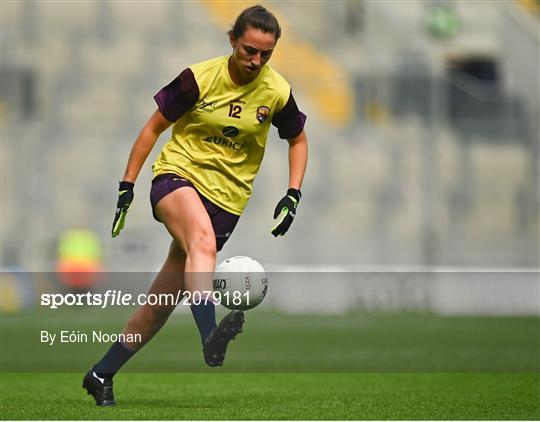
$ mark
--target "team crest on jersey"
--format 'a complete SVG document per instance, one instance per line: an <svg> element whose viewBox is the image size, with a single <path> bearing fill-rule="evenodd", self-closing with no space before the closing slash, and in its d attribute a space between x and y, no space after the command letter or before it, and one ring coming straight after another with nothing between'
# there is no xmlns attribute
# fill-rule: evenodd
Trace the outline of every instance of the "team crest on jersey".
<svg viewBox="0 0 540 422"><path fill-rule="evenodd" d="M256 113L257 122L258 120L260 123L264 123L267 119L269 115L270 110L271 109L265 106L259 106Z"/></svg>

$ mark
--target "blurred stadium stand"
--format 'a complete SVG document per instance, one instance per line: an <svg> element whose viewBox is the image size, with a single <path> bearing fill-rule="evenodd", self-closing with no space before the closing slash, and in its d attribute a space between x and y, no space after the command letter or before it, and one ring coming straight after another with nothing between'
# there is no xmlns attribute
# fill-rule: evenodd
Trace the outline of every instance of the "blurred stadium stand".
<svg viewBox="0 0 540 422"><path fill-rule="evenodd" d="M327 122L337 127L342 127L350 123L354 110L353 93L346 70L323 52L317 49L315 45L298 38L293 25L285 15L276 10L276 15L284 32L283 38L280 42L279 46L272 58L272 63L291 83L295 90L301 90L324 117ZM205 2L217 24L223 28L224 32L231 28L231 24L243 9L253 4L249 1L221 2L206 0Z"/></svg>
<svg viewBox="0 0 540 422"><path fill-rule="evenodd" d="M480 2L460 0L453 2L459 25L454 35L441 39L426 30L426 2L416 1L344 1L304 3L263 1L280 17L285 30L272 64L290 80L298 100L308 115L311 158L298 218L287 237L275 240L269 234L272 210L287 184L286 144L272 131L265 161L255 185L255 193L238 228L221 256L252 255L269 267L294 264L531 267L539 266L539 53L538 16L528 1ZM158 268L168 247L168 233L152 220L148 197L151 176L150 165L168 136L164 133L143 170L136 187L136 201L122 236L112 241L109 234L114 210L117 180L122 174L131 144L155 106L151 97L189 64L230 52L226 32L243 3L211 2L16 2L2 2L2 263L39 271L53 270L57 236L67 228L83 225L100 234L104 247L104 266L111 270L151 271Z"/></svg>

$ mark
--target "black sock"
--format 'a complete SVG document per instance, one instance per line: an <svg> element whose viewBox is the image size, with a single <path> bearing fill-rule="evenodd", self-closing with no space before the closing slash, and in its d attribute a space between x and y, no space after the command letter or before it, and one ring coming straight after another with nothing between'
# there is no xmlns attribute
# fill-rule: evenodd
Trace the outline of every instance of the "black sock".
<svg viewBox="0 0 540 422"><path fill-rule="evenodd" d="M105 378L112 378L116 373L137 351L117 340L102 358L93 368L94 372L100 377Z"/></svg>
<svg viewBox="0 0 540 422"><path fill-rule="evenodd" d="M212 330L216 326L215 311L215 304L209 301L205 303L203 302L197 305L191 305L191 310L195 320L200 333L202 343L204 343Z"/></svg>

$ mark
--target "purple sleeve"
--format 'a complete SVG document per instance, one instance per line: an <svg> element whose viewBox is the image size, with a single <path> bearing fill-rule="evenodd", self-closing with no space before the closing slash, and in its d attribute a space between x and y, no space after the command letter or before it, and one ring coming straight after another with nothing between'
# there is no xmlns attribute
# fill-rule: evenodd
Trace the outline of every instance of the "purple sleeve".
<svg viewBox="0 0 540 422"><path fill-rule="evenodd" d="M306 119L306 115L299 110L293 96L291 91L288 101L282 109L273 116L272 123L276 128L277 126L280 138L285 139L290 139L295 137L300 134L303 129Z"/></svg>
<svg viewBox="0 0 540 422"><path fill-rule="evenodd" d="M184 71L169 84L161 89L154 97L160 111L166 119L172 122L176 122L181 116L195 105L199 97L199 89L192 71L187 67Z"/></svg>

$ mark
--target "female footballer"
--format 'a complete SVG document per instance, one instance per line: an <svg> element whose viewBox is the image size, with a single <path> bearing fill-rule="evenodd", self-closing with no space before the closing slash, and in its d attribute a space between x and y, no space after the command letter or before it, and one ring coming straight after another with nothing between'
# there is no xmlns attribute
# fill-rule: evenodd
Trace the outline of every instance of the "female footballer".
<svg viewBox="0 0 540 422"><path fill-rule="evenodd" d="M164 225L173 238L167 258L149 290L149 294L176 294L181 291L205 293L212 291L212 277L216 263L216 256L233 231L252 192L252 184L262 162L270 124L276 125L280 137L289 141L289 188L275 208L274 219L279 219L272 231L273 236L284 235L292 223L301 194L300 190L307 162L307 139L303 129L306 117L297 107L289 85L285 79L267 64L281 35L281 29L275 16L262 6L253 6L241 12L229 34L233 54L212 59L190 66L154 96L158 108L142 129L131 150L125 172L119 187L119 197L112 230L113 238L120 233L134 196L133 189L136 178L160 134L172 125L172 135L153 164L154 175L150 195L154 217ZM99 406L115 405L112 379L118 370L159 331L175 307L175 303L157 306L144 305L137 309L124 329L125 338L143 338L139 343L116 342L84 377L83 386ZM200 334L205 362L211 367L222 366L228 344L241 331L244 320L242 311L232 311L216 326L214 303L210 300L190 307Z"/></svg>

